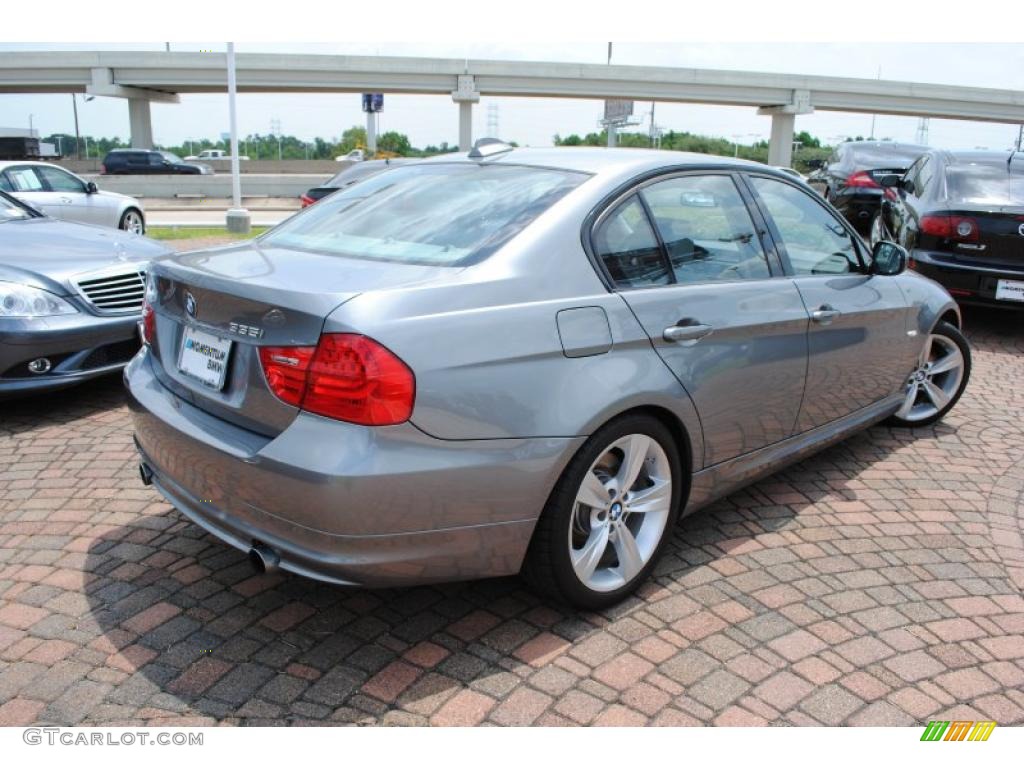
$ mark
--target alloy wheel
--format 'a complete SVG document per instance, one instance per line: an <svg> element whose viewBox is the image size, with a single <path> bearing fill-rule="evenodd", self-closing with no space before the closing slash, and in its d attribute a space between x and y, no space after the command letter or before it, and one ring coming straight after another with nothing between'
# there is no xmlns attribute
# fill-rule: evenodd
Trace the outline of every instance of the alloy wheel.
<svg viewBox="0 0 1024 768"><path fill-rule="evenodd" d="M588 470L577 493L568 533L569 556L576 576L587 588L599 592L608 592L621 588L641 572L657 550L669 517L672 501L672 471L668 456L656 439L644 434L629 434L617 439L602 452Z"/></svg>
<svg viewBox="0 0 1024 768"><path fill-rule="evenodd" d="M957 394L964 374L964 358L958 346L952 339L940 334L930 334L917 366L907 381L904 402L895 415L905 422L915 422L928 420L944 409Z"/></svg>
<svg viewBox="0 0 1024 768"><path fill-rule="evenodd" d="M141 216L135 211L128 211L124 216L122 220L122 230L136 234L143 234L143 221Z"/></svg>

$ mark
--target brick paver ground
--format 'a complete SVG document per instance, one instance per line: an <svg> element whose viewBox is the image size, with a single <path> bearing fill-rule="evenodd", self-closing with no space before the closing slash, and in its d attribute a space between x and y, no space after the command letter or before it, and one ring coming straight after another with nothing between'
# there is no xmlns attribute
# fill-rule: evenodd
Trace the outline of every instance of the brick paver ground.
<svg viewBox="0 0 1024 768"><path fill-rule="evenodd" d="M966 321L975 349L975 373L963 401L944 423L914 432L876 427L682 521L654 579L636 597L603 614L578 614L539 599L514 578L383 592L343 590L287 575L253 576L244 557L187 522L138 480L128 416L117 377L61 394L0 406L0 725L35 723L72 724L271 723L721 725L805 724L904 725L935 719L994 719L1003 724L1024 723L1024 326L1019 315L968 311Z"/></svg>

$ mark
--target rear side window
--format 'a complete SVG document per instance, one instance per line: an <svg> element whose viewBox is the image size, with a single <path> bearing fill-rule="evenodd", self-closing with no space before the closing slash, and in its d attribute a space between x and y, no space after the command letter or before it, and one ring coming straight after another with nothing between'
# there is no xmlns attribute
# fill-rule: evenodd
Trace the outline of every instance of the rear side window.
<svg viewBox="0 0 1024 768"><path fill-rule="evenodd" d="M7 191L14 191L10 181L5 173L0 173L0 190Z"/></svg>
<svg viewBox="0 0 1024 768"><path fill-rule="evenodd" d="M1024 205L1024 162L1009 163L1001 159L992 163L962 163L948 166L946 170L947 188L951 200L968 203L995 205Z"/></svg>
<svg viewBox="0 0 1024 768"><path fill-rule="evenodd" d="M669 284L671 280L666 262L657 239L641 203L634 194L622 203L600 223L594 234L594 248L616 286L627 288Z"/></svg>
<svg viewBox="0 0 1024 768"><path fill-rule="evenodd" d="M7 174L13 187L13 191L20 192L27 192L44 191L43 185L34 168L30 167L17 167L7 169Z"/></svg>
<svg viewBox="0 0 1024 768"><path fill-rule="evenodd" d="M382 173L334 193L278 226L259 240L265 244L366 259L428 265L457 266L486 258L572 189L589 177L585 174L563 170L507 165L437 163L403 167Z"/></svg>
<svg viewBox="0 0 1024 768"><path fill-rule="evenodd" d="M685 283L743 279L768 279L770 275L767 260L748 210L732 178L722 175L676 177L650 185L642 191L668 255L676 282Z"/></svg>

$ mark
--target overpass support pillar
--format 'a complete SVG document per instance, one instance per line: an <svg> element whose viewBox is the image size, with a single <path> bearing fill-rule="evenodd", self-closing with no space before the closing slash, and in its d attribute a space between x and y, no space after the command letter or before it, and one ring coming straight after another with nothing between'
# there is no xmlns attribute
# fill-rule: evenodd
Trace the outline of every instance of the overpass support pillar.
<svg viewBox="0 0 1024 768"><path fill-rule="evenodd" d="M133 148L151 149L153 145L153 138L150 101L146 99L128 98L129 107L130 141Z"/></svg>
<svg viewBox="0 0 1024 768"><path fill-rule="evenodd" d="M167 103L179 103L179 98L177 94L145 88L120 85L114 82L114 75L112 69L105 67L94 67L91 71L91 83L86 85L86 93L95 96L122 98L126 99L129 105L130 145L134 148L152 149L153 145L153 136L150 103L156 101Z"/></svg>
<svg viewBox="0 0 1024 768"><path fill-rule="evenodd" d="M792 100L790 104L760 107L758 114L771 116L772 120L770 136L768 161L768 165L790 167L792 163L795 116L799 114L810 114L814 111L810 103L810 92L805 90L794 90Z"/></svg>
<svg viewBox="0 0 1024 768"><path fill-rule="evenodd" d="M452 92L452 97L459 107L459 150L467 153L473 147L472 128L472 106L480 100L480 93L476 90L474 77L470 75L460 75L458 78L457 89Z"/></svg>
<svg viewBox="0 0 1024 768"><path fill-rule="evenodd" d="M777 113L772 115L769 145L768 165L789 167L792 162L793 138L794 134L795 114Z"/></svg>

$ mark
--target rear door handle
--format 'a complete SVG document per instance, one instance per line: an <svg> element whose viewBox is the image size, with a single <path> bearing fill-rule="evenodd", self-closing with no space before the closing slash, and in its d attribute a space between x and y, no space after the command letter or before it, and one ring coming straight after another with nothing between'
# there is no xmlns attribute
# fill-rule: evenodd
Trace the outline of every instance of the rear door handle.
<svg viewBox="0 0 1024 768"><path fill-rule="evenodd" d="M842 313L829 305L825 304L818 309L811 312L811 317L813 321L823 325L828 325L837 317Z"/></svg>
<svg viewBox="0 0 1024 768"><path fill-rule="evenodd" d="M663 337L666 341L677 342L695 342L710 334L713 330L712 326L701 324L692 324L688 325L675 325L667 327L663 332Z"/></svg>

